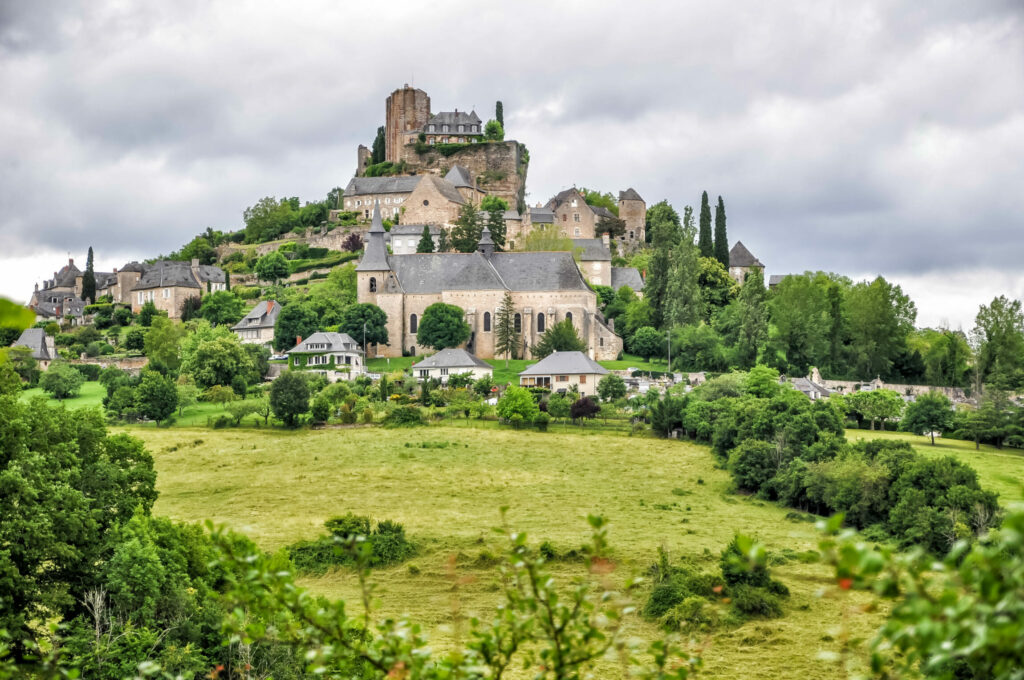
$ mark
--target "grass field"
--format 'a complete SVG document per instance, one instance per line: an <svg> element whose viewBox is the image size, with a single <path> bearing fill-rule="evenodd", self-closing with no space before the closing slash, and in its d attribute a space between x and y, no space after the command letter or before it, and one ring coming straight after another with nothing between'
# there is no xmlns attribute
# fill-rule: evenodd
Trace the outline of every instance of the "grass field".
<svg viewBox="0 0 1024 680"><path fill-rule="evenodd" d="M1024 451L1013 449L997 449L993 446L983 445L977 451L973 442L937 438L935 446L931 445L930 438L906 433L890 432L875 432L864 430L846 430L847 440L854 441L865 439L887 439L909 441L917 451L925 455L953 455L973 467L978 473L983 486L999 493L999 498L1002 505L1024 502Z"/></svg>
<svg viewBox="0 0 1024 680"><path fill-rule="evenodd" d="M244 532L269 551L321 533L323 520L349 511L402 522L418 547L416 575L405 565L375 572L380 616L407 613L422 624L439 646L451 642L450 613L457 602L464 615L487 615L497 601L495 569L477 564L482 552L499 553L503 543L490 529L499 524L499 507L508 506L509 524L528 533L534 543L549 539L560 551L576 547L587 539L586 514L599 512L611 520L610 538L621 578L645 572L663 545L673 556L692 555L717 569L717 556L736 530L754 534L773 550L805 551L816 546L817 535L812 523L786 519L785 508L728 493L728 473L715 469L708 449L687 443L605 434L513 432L507 429L440 426L408 430L357 428L289 432L279 431L129 428L148 443L157 461L160 496L154 512L189 521L211 519ZM785 619L753 622L714 634L703 654L708 671L701 676L720 678L830 678L840 675L834 663L819 659L819 651L837 651L840 625L845 619L850 634L866 636L881 622L881 614L853 614L850 600L836 598L827 568L795 561L775 567L774 572L792 590ZM318 593L356 601L356 583L351 573L343 570L302 582ZM632 617L630 629L644 638L655 634L653 625ZM566 578L581 572L577 564L557 564L555 574ZM447 449L417 447L424 441L450 443Z"/></svg>
<svg viewBox="0 0 1024 680"><path fill-rule="evenodd" d="M77 408L97 406L101 406L103 398L106 394L105 389L98 381L85 381L82 386L79 396L61 401L62 404L69 408ZM22 400L28 400L38 396L49 398L51 397L39 387L25 390L21 394Z"/></svg>

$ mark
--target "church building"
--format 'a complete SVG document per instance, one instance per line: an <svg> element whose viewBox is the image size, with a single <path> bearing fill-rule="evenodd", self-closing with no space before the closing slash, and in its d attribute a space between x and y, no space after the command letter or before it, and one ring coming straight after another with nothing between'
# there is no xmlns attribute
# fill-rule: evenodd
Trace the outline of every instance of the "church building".
<svg viewBox="0 0 1024 680"><path fill-rule="evenodd" d="M586 283L570 252L496 252L489 231L484 230L477 251L472 253L420 253L396 255L388 253L379 205L375 204L371 228L368 233L363 257L357 268L358 302L376 304L387 314L389 345L376 347L377 356L396 356L422 354L416 335L419 322L426 308L437 301L462 307L472 332L465 348L480 358L497 358L494 351L496 318L506 293L510 293L515 307L514 324L519 337L518 356L528 358L544 331L554 323L569 319L587 346L586 353L595 360L613 360L622 352L623 344L599 312L596 292Z"/></svg>

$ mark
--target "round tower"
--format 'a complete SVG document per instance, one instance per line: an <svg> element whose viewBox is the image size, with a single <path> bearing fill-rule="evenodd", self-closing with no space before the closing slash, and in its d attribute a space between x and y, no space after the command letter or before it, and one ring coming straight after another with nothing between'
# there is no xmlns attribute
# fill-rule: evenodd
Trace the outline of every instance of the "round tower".
<svg viewBox="0 0 1024 680"><path fill-rule="evenodd" d="M635 243L641 243L645 242L646 204L644 200L634 189L630 188L619 193L618 205L619 209L619 218L625 222L625 232L623 237L626 242Z"/></svg>
<svg viewBox="0 0 1024 680"><path fill-rule="evenodd" d="M430 99L426 92L405 84L403 88L395 90L386 100L385 135L385 160L395 162L402 160L407 133L421 131L428 121L430 114Z"/></svg>

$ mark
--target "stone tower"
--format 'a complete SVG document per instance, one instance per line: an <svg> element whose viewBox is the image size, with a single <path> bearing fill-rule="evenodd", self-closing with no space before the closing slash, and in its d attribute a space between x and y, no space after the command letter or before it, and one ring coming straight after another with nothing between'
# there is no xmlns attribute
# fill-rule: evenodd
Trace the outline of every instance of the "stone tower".
<svg viewBox="0 0 1024 680"><path fill-rule="evenodd" d="M619 216L625 223L625 230L624 239L626 243L642 244L645 240L646 204L644 200L634 189L630 188L619 193Z"/></svg>
<svg viewBox="0 0 1024 680"><path fill-rule="evenodd" d="M402 160L404 147L409 133L422 130L430 117L430 99L425 91L411 87L406 83L403 88L396 90L386 100L385 137L385 160L395 162Z"/></svg>

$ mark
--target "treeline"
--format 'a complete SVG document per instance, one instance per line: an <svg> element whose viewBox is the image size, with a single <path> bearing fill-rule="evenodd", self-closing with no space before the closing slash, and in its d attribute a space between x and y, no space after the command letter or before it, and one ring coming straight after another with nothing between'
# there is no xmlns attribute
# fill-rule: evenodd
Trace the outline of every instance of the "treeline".
<svg viewBox="0 0 1024 680"><path fill-rule="evenodd" d="M730 471L736 488L804 511L824 515L843 512L848 523L876 539L892 539L901 546L918 546L943 555L958 540L979 536L999 524L1000 514L996 494L981 488L974 470L950 455L939 458L921 456L907 443L882 440L851 444L844 437L845 414L836 400L810 400L787 384L780 384L776 370L759 365L746 374L729 374L711 380L682 396L668 395L651 407L652 430L664 434L678 428L695 441L710 444L718 461Z"/></svg>
<svg viewBox="0 0 1024 680"><path fill-rule="evenodd" d="M628 290L599 290L605 316L614 319L616 329L626 340L627 351L647 357L667 358L669 341L675 370L721 372L766 364L788 375L806 375L811 367L818 367L826 378L858 380L882 379L892 382L980 388L982 384L1010 390L1024 389L1024 319L1020 301L1001 296L980 308L970 334L950 329L916 329L917 308L900 287L880 277L858 283L835 273L813 272L789 276L769 291L759 271L753 269L740 284L728 275L728 252L723 260L718 236L725 233L724 206L716 210L715 238L712 238L710 209L702 208L699 240L693 210L687 205L682 218L668 203L662 202L648 208L647 225L652 247L627 261L618 257L615 264L636 266L647 274L642 300Z"/></svg>

